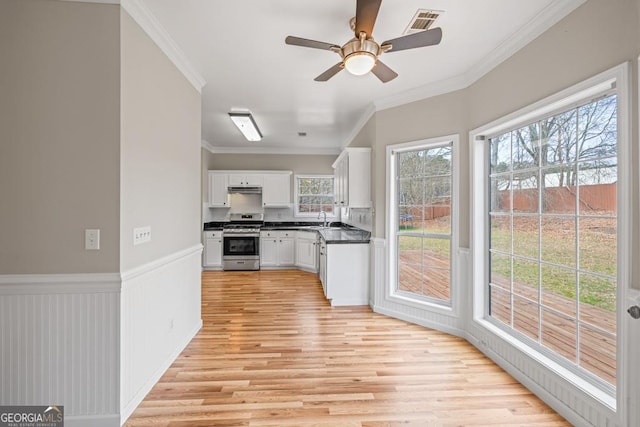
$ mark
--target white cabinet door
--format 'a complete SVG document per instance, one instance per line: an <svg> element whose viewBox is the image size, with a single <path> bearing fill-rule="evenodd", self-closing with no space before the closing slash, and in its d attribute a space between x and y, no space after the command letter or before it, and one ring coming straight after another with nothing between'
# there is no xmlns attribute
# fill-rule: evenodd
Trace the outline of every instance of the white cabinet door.
<svg viewBox="0 0 640 427"><path fill-rule="evenodd" d="M292 237L280 237L278 244L278 266L295 266L295 239Z"/></svg>
<svg viewBox="0 0 640 427"><path fill-rule="evenodd" d="M266 267L277 266L278 246L278 239L275 232L261 232L260 243L260 266Z"/></svg>
<svg viewBox="0 0 640 427"><path fill-rule="evenodd" d="M261 174L247 174L246 176L245 174L245 179L246 185L251 186L263 186L263 175Z"/></svg>
<svg viewBox="0 0 640 427"><path fill-rule="evenodd" d="M348 185L347 181L348 169L348 157L345 155L340 157L334 165L335 170L334 171L335 205L338 207L346 207L348 204Z"/></svg>
<svg viewBox="0 0 640 427"><path fill-rule="evenodd" d="M227 174L219 173L209 172L209 206L216 207L228 207L228 197L227 186L228 188Z"/></svg>
<svg viewBox="0 0 640 427"><path fill-rule="evenodd" d="M263 186L263 174L231 173L228 177L229 186Z"/></svg>
<svg viewBox="0 0 640 427"><path fill-rule="evenodd" d="M327 297L327 250L325 241L321 238L319 242L319 263L318 267L319 271L319 277L322 284L325 297Z"/></svg>
<svg viewBox="0 0 640 427"><path fill-rule="evenodd" d="M289 207L291 204L291 173L276 173L272 174L263 174L263 187L262 198L264 207Z"/></svg>
<svg viewBox="0 0 640 427"><path fill-rule="evenodd" d="M324 274L323 286L326 298L331 300L331 306L352 305L368 305L369 301L369 244L326 244L324 252L326 257L325 264L321 269L321 281Z"/></svg>
<svg viewBox="0 0 640 427"><path fill-rule="evenodd" d="M335 188L335 205L339 207L362 208L371 208L371 175L370 170L371 148L346 148L333 165L334 170Z"/></svg>
<svg viewBox="0 0 640 427"><path fill-rule="evenodd" d="M350 148L348 151L348 161L346 173L346 178L347 192L346 199L349 208L368 208L372 206L370 189L371 185L371 153L369 148Z"/></svg>
<svg viewBox="0 0 640 427"><path fill-rule="evenodd" d="M218 268L222 267L222 231L206 231L204 234L204 258L203 267L209 267Z"/></svg>
<svg viewBox="0 0 640 427"><path fill-rule="evenodd" d="M317 272L317 252L318 246L317 244L316 233L299 231L296 238L296 266L313 272Z"/></svg>
<svg viewBox="0 0 640 427"><path fill-rule="evenodd" d="M295 231L290 230L286 231L278 231L270 230L261 232L260 243L261 248L260 261L260 265L266 267L287 267L295 265Z"/></svg>

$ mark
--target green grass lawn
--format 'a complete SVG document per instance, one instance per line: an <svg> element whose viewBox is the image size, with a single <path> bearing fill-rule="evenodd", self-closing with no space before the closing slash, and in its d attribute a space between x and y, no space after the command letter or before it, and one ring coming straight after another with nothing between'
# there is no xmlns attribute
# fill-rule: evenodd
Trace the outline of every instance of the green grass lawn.
<svg viewBox="0 0 640 427"><path fill-rule="evenodd" d="M579 301L613 312L616 308L616 281L591 274L595 273L607 275L615 278L617 265L616 256L616 235L584 229L580 235L577 260L575 231L563 229L545 231L539 245L538 229L514 231L514 247L513 280L519 284L537 288L540 282L544 290L570 298L576 298L576 282L579 282ZM510 231L494 227L491 232L492 247L502 251L509 248L511 236ZM506 278L510 277L511 266L509 257L494 256L492 263L492 274ZM518 256L536 259L540 256L543 261L561 265L560 267L526 261ZM578 277L573 269L579 267Z"/></svg>
<svg viewBox="0 0 640 427"><path fill-rule="evenodd" d="M576 234L569 221L543 224L543 237L541 243L539 237L537 223L530 227L519 227L514 232L514 246L513 279L517 286L526 286L537 288L541 282L544 291L551 292L572 299L576 297L576 282L579 282L579 299L581 303L589 304L614 313L616 306L616 281L591 274L596 273L605 275L615 278L617 265L616 254L616 234L608 231L606 227L581 227L578 255L576 258ZM446 257L450 257L450 240L408 236L401 236L399 242L399 251L410 250L424 250ZM491 247L509 253L511 246L511 228L499 225L491 229ZM506 280L511 277L511 259L507 256L493 255L492 260L492 275L495 281L499 276ZM449 227L439 228L430 223L428 233L449 233ZM423 228L410 227L399 230L410 233L424 233ZM558 267L526 260L526 258L539 259L561 266ZM578 278L575 271L575 267L579 267Z"/></svg>

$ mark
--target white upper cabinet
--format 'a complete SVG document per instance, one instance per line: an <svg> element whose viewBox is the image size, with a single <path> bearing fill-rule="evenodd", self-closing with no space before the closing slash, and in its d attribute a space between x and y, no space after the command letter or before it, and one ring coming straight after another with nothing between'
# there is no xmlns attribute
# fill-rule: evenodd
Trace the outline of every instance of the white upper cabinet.
<svg viewBox="0 0 640 427"><path fill-rule="evenodd" d="M232 173L228 175L228 186L263 186L263 175L258 173Z"/></svg>
<svg viewBox="0 0 640 427"><path fill-rule="evenodd" d="M223 173L218 173L209 171L209 206L214 207L229 207L228 198L228 185L227 174Z"/></svg>
<svg viewBox="0 0 640 427"><path fill-rule="evenodd" d="M279 172L277 173L263 174L263 183L262 198L264 207L291 207L291 172Z"/></svg>
<svg viewBox="0 0 640 427"><path fill-rule="evenodd" d="M339 207L362 208L367 208L372 207L370 186L371 180L371 148L346 148L340 155L333 165L334 171L335 199L335 205Z"/></svg>

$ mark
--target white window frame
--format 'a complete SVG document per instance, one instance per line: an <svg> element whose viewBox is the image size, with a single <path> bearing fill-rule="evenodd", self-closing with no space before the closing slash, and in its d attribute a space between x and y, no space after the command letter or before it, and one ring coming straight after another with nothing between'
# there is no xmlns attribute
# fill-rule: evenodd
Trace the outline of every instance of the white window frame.
<svg viewBox="0 0 640 427"><path fill-rule="evenodd" d="M472 295L472 325L501 339L590 395L614 412L623 426L626 418L627 368L629 362L626 350L628 334L624 319L627 288L631 286L630 266L629 262L631 209L630 202L630 128L629 63L620 65L486 125L471 131L469 135L470 151L471 185L470 189L471 205ZM618 110L618 210L617 323L617 387L613 389L602 382L575 373L570 364L559 361L515 338L497 325L489 316L488 297L488 242L489 233L487 217L488 209L488 186L489 167L486 135L496 134L531 122L538 118L568 109L613 88L617 96Z"/></svg>
<svg viewBox="0 0 640 427"><path fill-rule="evenodd" d="M330 174L299 174L294 176L294 213L295 217L314 218L318 217L320 215L319 212L312 213L300 212L299 209L299 184L298 186L299 179L314 178L320 178L324 179L331 178L333 181L334 186L333 190L334 202L335 200L335 179L334 175ZM333 211L331 214L327 214L327 218L336 219L338 216L337 212L339 208L333 203Z"/></svg>
<svg viewBox="0 0 640 427"><path fill-rule="evenodd" d="M458 230L459 218L458 212L459 202L459 134L443 136L387 146L386 155L387 171L387 182L386 231L388 271L385 298L390 301L419 309L423 309L450 317L459 317L460 297L459 286L459 234ZM450 274L450 303L445 303L439 300L420 297L412 297L408 293L397 291L398 264L398 254L395 237L399 221L397 213L398 199L396 182L397 168L395 153L439 146L450 142L452 146L451 231Z"/></svg>

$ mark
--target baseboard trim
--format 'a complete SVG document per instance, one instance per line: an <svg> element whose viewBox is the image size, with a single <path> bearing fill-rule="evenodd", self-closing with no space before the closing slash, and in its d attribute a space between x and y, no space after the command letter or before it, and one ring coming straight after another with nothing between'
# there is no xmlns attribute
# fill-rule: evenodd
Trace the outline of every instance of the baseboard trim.
<svg viewBox="0 0 640 427"><path fill-rule="evenodd" d="M121 423L124 424L127 420L166 371L185 348L200 330L204 324L200 318L200 320L185 337L182 341L160 367L156 371L153 375L126 405L121 410Z"/></svg>

